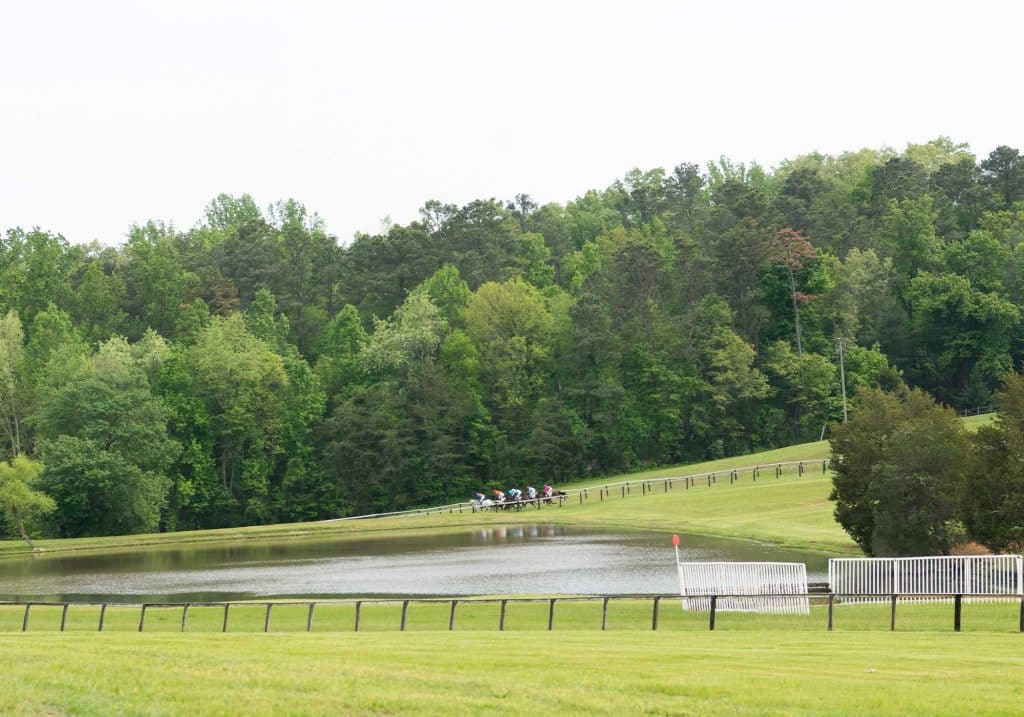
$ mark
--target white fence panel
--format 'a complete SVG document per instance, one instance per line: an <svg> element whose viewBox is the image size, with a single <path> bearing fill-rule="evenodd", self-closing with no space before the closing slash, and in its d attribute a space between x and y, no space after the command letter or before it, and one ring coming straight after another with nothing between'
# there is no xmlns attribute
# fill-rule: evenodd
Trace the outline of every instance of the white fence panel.
<svg viewBox="0 0 1024 717"><path fill-rule="evenodd" d="M808 587L805 564L799 563L744 562L677 562L683 610L692 611L710 611L711 596L719 596L716 601L716 611L750 612L772 614L809 614Z"/></svg>
<svg viewBox="0 0 1024 717"><path fill-rule="evenodd" d="M829 562L829 587L841 600L849 602L882 600L893 594L910 597L943 594L982 594L996 596L1021 597L1024 593L1024 557L1017 555L986 555L982 556L939 556L892 558L832 558Z"/></svg>

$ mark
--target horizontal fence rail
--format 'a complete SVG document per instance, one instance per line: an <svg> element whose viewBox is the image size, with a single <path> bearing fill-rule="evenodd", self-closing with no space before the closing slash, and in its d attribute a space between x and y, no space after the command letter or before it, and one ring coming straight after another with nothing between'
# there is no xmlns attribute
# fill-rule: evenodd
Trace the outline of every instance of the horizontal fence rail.
<svg viewBox="0 0 1024 717"><path fill-rule="evenodd" d="M997 408L993 405L983 406L974 408L962 409L957 412L959 416L964 417L981 415L995 412Z"/></svg>
<svg viewBox="0 0 1024 717"><path fill-rule="evenodd" d="M830 458L777 462L711 471L688 475L627 480L560 491L549 498L544 495L485 506L490 509L521 509L532 506L538 509L545 505L556 505L560 507L567 502L582 504L596 498L599 502L612 498L613 494L621 498L658 492L667 493L681 486L685 491L705 484L709 487L717 485L720 479L732 485L746 478L755 483L760 479L782 477L788 469L799 477L809 474L825 475L829 469ZM475 512L482 509L472 501L436 506L327 519L319 522L338 522L400 516L423 516Z"/></svg>
<svg viewBox="0 0 1024 717"><path fill-rule="evenodd" d="M203 632L272 632L274 608L300 610L304 619L298 628L279 632L313 632L317 609L352 607L352 619L343 630L358 632L366 626L363 622L367 607L392 606L400 609L397 620L388 628L374 628L406 631L411 607L426 605L445 608L447 615L447 631L456 631L458 608L489 605L498 607L498 616L491 628L502 632L507 628L509 606L540 603L546 606L546 630L556 629L556 604L589 603L601 606L600 623L574 627L569 629L608 629L609 604L616 602L649 603L650 629L657 630L664 603L687 599L677 594L617 594L555 597L472 597L438 598L412 597L306 601L147 603L15 601L0 601L0 616L5 611L20 611L20 632L30 631L33 608L60 608L59 632L66 632L69 610L99 609L94 630L103 632L112 612L117 616L120 632L129 629L144 632L155 611L180 611L180 632L189 632L189 614L203 608L215 611L217 629ZM952 630L960 632L962 624L962 605L973 599L1018 603L1014 628L1024 634L1024 596L987 593L946 593L905 595L895 593L888 595L888 630L896 631L897 606L902 601L915 602L924 597L952 602ZM790 594L785 597L803 599L825 609L825 630L834 630L836 609L844 605L857 606L860 600L879 597L876 593L841 593L808 591L802 594ZM707 629L714 631L720 613L728 612L730 601L754 597L778 599L778 594L723 594L706 596ZM261 630L230 629L231 609L257 611L261 618ZM788 620L815 621L814 613L809 616L785 615ZM534 624L533 629L544 629Z"/></svg>

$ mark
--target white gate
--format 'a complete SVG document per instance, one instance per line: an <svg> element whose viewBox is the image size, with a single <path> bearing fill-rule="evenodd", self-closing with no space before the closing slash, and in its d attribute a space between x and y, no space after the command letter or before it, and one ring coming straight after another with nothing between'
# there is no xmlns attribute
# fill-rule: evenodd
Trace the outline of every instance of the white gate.
<svg viewBox="0 0 1024 717"><path fill-rule="evenodd" d="M711 596L725 596L716 598L716 611L752 612L778 614L809 614L808 587L805 564L799 563L745 562L681 562L677 561L683 611L710 611Z"/></svg>
<svg viewBox="0 0 1024 717"><path fill-rule="evenodd" d="M1024 558L1019 555L986 555L982 556L946 556L887 558L832 558L829 562L829 588L844 601L874 601L895 594L903 596L957 594L977 594L1020 597L1024 592Z"/></svg>

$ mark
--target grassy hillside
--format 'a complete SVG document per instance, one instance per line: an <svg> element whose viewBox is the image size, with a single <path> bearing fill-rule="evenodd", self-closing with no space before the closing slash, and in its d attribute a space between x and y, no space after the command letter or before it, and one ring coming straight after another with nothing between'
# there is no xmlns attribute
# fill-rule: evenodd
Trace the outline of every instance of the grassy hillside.
<svg viewBox="0 0 1024 717"><path fill-rule="evenodd" d="M961 418L968 431L976 431L982 426L990 424L995 420L996 414L992 413Z"/></svg>
<svg viewBox="0 0 1024 717"><path fill-rule="evenodd" d="M354 521L306 523L159 534L36 541L46 551L120 549L175 544L298 537L348 536L379 532L439 530L470 525L492 525L504 523L542 522L593 527L693 532L766 541L788 546L846 552L855 549L832 519L827 497L831 482L821 474L820 462L799 479L791 465L778 481L767 470L755 485L748 471L735 485L729 485L728 470L732 468L799 460L821 459L827 452L827 442L816 442L745 456L605 478L557 487L571 489L628 480L632 485L629 495L623 500L620 488L612 491L603 502L598 500L597 491L591 490L589 499L582 506L574 496L562 507L526 508L521 511L470 513L467 507L463 513L422 516L402 516ZM725 471L709 489L705 480L686 491L679 482L665 494L663 478L705 473L709 471ZM27 548L22 541L0 541L0 556L27 553ZM642 495L641 482L652 480L652 494Z"/></svg>
<svg viewBox="0 0 1024 717"><path fill-rule="evenodd" d="M1018 634L789 632L782 630L678 633L638 631L614 633L373 633L317 635L33 634L0 636L0 659L6 664L0 683L0 713L24 715L129 715L478 714L909 715L1018 715L1024 691L1024 663Z"/></svg>
<svg viewBox="0 0 1024 717"><path fill-rule="evenodd" d="M435 530L469 525L532 522L545 522L592 527L675 531L756 540L792 547L844 553L856 552L856 547L832 518L832 507L828 499L831 480L811 464L802 478L790 466L779 480L768 469L755 484L747 471L736 484L729 485L728 470L782 462L819 460L829 455L827 440L717 460L589 480L557 487L573 489L626 481L633 483L629 496L623 501L620 488L614 488L602 503L592 489L588 501L581 506L574 497L563 508L526 509L520 512L483 513L380 518L371 520L285 524L232 529L92 538L36 541L47 551L118 549L186 543L301 537L348 536L376 532ZM709 488L704 480L687 491L679 483L665 495L663 479L710 472L718 472L718 482ZM0 541L0 556L28 553L24 541ZM992 421L992 414L963 419L969 431ZM640 483L652 480L653 494L642 496Z"/></svg>

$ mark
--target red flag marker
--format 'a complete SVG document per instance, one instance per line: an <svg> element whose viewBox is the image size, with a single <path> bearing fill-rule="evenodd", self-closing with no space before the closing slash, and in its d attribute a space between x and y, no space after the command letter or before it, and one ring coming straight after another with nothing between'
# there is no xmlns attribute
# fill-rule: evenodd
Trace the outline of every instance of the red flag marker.
<svg viewBox="0 0 1024 717"><path fill-rule="evenodd" d="M672 542L675 547L679 547L680 540L678 534L674 534L672 538Z"/></svg>

